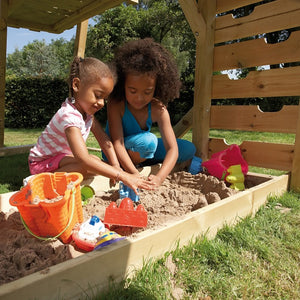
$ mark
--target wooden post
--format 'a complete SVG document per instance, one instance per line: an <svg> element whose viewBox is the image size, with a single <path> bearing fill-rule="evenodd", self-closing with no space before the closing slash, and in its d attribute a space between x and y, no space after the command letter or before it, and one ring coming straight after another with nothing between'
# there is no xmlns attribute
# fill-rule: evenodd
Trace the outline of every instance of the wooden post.
<svg viewBox="0 0 300 300"><path fill-rule="evenodd" d="M4 127L5 121L4 123L5 109L5 85L6 63L6 58L7 36L7 26L8 4L8 0L0 0L0 56L0 148L4 146Z"/></svg>
<svg viewBox="0 0 300 300"><path fill-rule="evenodd" d="M300 101L299 103L299 109L297 125L296 132L295 143L293 160L291 176L290 189L295 191L299 193L300 191Z"/></svg>
<svg viewBox="0 0 300 300"><path fill-rule="evenodd" d="M196 154L204 160L208 159L208 145L210 122L210 116L211 96L212 86L213 64L214 36L216 8L216 0L199 0L197 4L195 0L178 0L193 31L196 39L196 55L195 78L194 104L193 109L193 142L197 149Z"/></svg>
<svg viewBox="0 0 300 300"><path fill-rule="evenodd" d="M77 25L76 36L74 48L74 56L78 56L83 58L85 53L86 42L88 26L88 19L78 24Z"/></svg>

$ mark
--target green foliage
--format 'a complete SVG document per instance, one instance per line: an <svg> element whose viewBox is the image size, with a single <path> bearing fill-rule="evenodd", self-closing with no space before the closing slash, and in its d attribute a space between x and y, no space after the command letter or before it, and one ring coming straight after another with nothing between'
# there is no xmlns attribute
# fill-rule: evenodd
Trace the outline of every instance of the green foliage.
<svg viewBox="0 0 300 300"><path fill-rule="evenodd" d="M32 77L28 78L23 78L7 80L6 87L5 126L11 128L44 128L49 122L58 109L60 108L62 103L68 96L68 86L65 80L57 78L53 79L48 77L36 78ZM104 125L106 121L106 108L102 108L95 116Z"/></svg>
<svg viewBox="0 0 300 300"><path fill-rule="evenodd" d="M24 78L8 80L6 84L6 96L5 119L5 126L12 128L41 128L46 126L56 111L60 108L61 104L68 95L68 87L67 83L60 79L53 79L45 77L41 78Z"/></svg>
<svg viewBox="0 0 300 300"><path fill-rule="evenodd" d="M66 77L68 70L68 66L73 54L73 42L66 42L63 38L58 40L54 41L48 46L43 39L41 42L36 40L23 47L21 51L17 49L11 54L8 54L7 61L7 74L9 78L28 76L41 77L60 77L58 78Z"/></svg>

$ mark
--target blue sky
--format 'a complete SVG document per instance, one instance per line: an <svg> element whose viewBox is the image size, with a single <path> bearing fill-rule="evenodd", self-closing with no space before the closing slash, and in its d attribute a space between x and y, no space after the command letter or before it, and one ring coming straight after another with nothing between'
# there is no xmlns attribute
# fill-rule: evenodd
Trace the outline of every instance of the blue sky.
<svg viewBox="0 0 300 300"><path fill-rule="evenodd" d="M17 47L20 51L25 45L32 42L35 40L43 40L43 38L48 45L51 41L53 39L66 38L64 39L69 40L74 36L75 38L76 32L76 27L75 25L72 29L64 31L63 33L59 34L53 34L45 32L39 32L33 31L26 29L20 28L16 28L8 27L7 34L7 54L10 54L14 52Z"/></svg>

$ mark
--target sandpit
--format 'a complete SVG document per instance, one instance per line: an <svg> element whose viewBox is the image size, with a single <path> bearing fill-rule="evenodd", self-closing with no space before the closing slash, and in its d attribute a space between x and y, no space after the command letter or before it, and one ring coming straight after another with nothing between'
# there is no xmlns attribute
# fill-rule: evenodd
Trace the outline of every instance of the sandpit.
<svg viewBox="0 0 300 300"><path fill-rule="evenodd" d="M153 191L140 191L140 202L145 208L148 214L148 227L140 230L154 229L164 226L169 222L180 219L181 217L190 212L208 205L222 200L238 192L227 187L225 183L212 176L208 176L202 173L195 175L183 171L174 173L168 176L162 185L157 189ZM1 241L0 246L0 284L4 284L38 271L46 270L51 266L84 254L84 252L77 249L73 243L69 244L64 244L58 240L54 241L42 241L32 236L27 232L22 223L18 212L10 211L8 214L0 213L0 237ZM96 215L103 219L106 208L111 201L120 202L118 190L111 190L113 191L97 193L95 198L83 207L84 220L88 219L91 215ZM137 232L120 232L120 228L112 228L117 232L125 234L135 235Z"/></svg>

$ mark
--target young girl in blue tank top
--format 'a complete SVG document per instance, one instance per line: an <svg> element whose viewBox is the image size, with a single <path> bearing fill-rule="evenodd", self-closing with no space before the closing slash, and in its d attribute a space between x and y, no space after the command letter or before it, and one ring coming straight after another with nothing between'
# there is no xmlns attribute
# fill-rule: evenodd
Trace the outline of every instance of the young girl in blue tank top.
<svg viewBox="0 0 300 300"><path fill-rule="evenodd" d="M179 97L180 82L176 65L166 49L151 39L147 38L128 42L118 49L114 61L118 77L117 83L108 102L108 130L121 166L125 171L135 174L139 173L136 166L142 163L163 163L157 175L151 174L148 179L158 187L169 174L177 162L191 160L195 154L196 148L191 142L181 139L176 139L170 120L170 116L166 107L169 101ZM157 123L162 138L158 138L149 131L153 123Z"/></svg>

